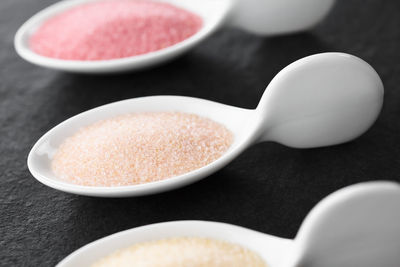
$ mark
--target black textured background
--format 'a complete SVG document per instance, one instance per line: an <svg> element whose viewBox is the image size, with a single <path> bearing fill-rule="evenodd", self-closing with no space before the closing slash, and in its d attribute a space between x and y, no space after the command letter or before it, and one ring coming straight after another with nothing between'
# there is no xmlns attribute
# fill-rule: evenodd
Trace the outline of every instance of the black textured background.
<svg viewBox="0 0 400 267"><path fill-rule="evenodd" d="M0 0L0 266L52 266L74 250L92 241L115 232L147 224L171 220L192 219L222 221L285 237L293 237L307 212L324 196L342 187L357 182L378 179L400 180L400 88L400 0L339 0L329 17L321 24L307 33L275 38L262 38L234 29L222 29L195 49L172 63L144 72L109 76L89 76L69 74L39 68L21 60L13 50L13 36L20 25L32 15L55 1L49 0ZM254 108L268 83L279 70L296 59L315 53L328 51L341 51L357 55L371 64L381 76L385 86L385 100L383 112L374 127L366 134L351 143L333 147L307 150L298 150L271 143L264 143L249 149L226 168L202 181L176 191L146 197L119 199L105 199L77 196L53 190L37 182L30 174L26 165L27 154L36 140L52 127L71 116L91 108L118 100L146 95L173 94L199 97L247 108Z"/></svg>

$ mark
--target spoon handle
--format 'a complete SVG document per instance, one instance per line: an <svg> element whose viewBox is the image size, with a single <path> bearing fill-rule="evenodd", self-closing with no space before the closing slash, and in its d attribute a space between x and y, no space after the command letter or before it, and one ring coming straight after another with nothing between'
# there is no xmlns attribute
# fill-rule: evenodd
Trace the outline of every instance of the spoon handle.
<svg viewBox="0 0 400 267"><path fill-rule="evenodd" d="M383 101L383 84L378 74L369 64L357 57L342 53L321 53L301 59L291 64L278 73L268 86L257 108L258 115L263 118L260 141L274 141L291 147L302 148L309 148L340 144L351 140L361 135L374 123L381 109Z"/></svg>
<svg viewBox="0 0 400 267"><path fill-rule="evenodd" d="M328 13L331 9L335 1L336 0L304 0L300 1L282 0L232 0L233 4L230 16L228 23L232 25L253 33L261 35L273 35L297 32L307 30L322 20Z"/></svg>
<svg viewBox="0 0 400 267"><path fill-rule="evenodd" d="M291 266L326 267L352 267L356 266L371 267L381 266L390 267L398 267L400 262L400 184L386 181L363 183L347 187L332 194L319 203L309 214L304 221L295 239L295 244L298 254L298 260L296 264Z"/></svg>

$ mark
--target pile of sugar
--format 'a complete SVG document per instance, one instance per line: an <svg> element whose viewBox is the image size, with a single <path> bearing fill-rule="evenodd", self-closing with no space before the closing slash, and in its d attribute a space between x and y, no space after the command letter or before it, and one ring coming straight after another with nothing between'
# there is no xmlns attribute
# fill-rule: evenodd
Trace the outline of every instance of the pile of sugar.
<svg viewBox="0 0 400 267"><path fill-rule="evenodd" d="M51 18L44 22L33 35L30 40L30 46L32 50L39 54L47 57L70 60L103 60L120 58L143 54L162 49L180 42L195 34L202 26L202 18L190 12L166 3L144 0L102 0L74 7Z"/></svg>
<svg viewBox="0 0 400 267"><path fill-rule="evenodd" d="M60 179L81 185L92 186L121 186L138 184L160 180L186 173L204 166L214 161L227 151L233 140L233 134L223 126L211 120L196 115L177 112L152 112L150 113L136 113L124 115L95 123L82 129L64 141L57 151L52 161L52 168L54 172Z"/></svg>
<svg viewBox="0 0 400 267"><path fill-rule="evenodd" d="M129 267L133 266L138 267L232 267L267 267L266 263L256 253L238 245L222 241L203 238L185 237L174 238L137 244L109 255L95 263L90 267Z"/></svg>

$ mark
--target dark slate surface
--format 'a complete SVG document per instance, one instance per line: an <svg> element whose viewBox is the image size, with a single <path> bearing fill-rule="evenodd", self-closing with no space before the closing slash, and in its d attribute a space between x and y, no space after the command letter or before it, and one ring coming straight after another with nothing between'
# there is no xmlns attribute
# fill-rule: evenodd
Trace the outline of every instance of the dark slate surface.
<svg viewBox="0 0 400 267"><path fill-rule="evenodd" d="M148 71L114 76L88 76L69 74L39 68L23 61L14 52L12 41L17 28L29 17L54 1L48 0L0 0L0 7L0 215L0 266L53 266L68 254L87 243L115 232L151 223L173 220L190 219L222 221L285 237L294 237L301 221L314 204L324 196L344 186L358 182L376 179L399 180L400 160L400 64L400 2L396 0L389 1L371 0L343 0L338 2L330 16L320 25L307 33L283 37L267 38L257 37L235 29L221 30L188 54L169 64ZM91 108L118 100L146 95L173 94L199 97L247 108L254 108L268 83L279 70L296 59L316 52L339 51L355 54L375 66L385 85L385 102L382 114L372 129L356 141L335 147L306 150L295 150L271 143L266 143L250 148L230 165L207 179L182 189L154 196L122 199L104 199L78 196L56 191L37 182L30 174L26 165L27 154L36 140L52 127L73 115Z"/></svg>

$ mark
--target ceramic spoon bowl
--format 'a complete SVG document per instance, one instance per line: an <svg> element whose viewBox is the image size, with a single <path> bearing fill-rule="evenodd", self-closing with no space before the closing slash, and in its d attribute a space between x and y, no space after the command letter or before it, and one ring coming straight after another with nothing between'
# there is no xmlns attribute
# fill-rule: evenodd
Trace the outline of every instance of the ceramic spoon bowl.
<svg viewBox="0 0 400 267"><path fill-rule="evenodd" d="M201 30L191 37L177 44L151 53L118 59L89 61L55 59L40 55L31 50L29 44L30 37L46 20L71 8L90 2L98 1L100 0L64 0L50 6L39 12L23 24L15 35L14 43L17 53L24 59L34 64L49 68L72 72L85 73L112 73L130 70L137 70L149 67L175 58L193 47L206 38L213 32L225 24L230 24L258 34L269 35L280 34L299 31L310 28L324 17L330 9L334 0L304 0L300 2L295 1L235 0L166 0L160 1L170 3L199 15L203 20L203 26Z"/></svg>
<svg viewBox="0 0 400 267"><path fill-rule="evenodd" d="M307 216L294 240L276 237L229 224L203 221L181 221L161 223L140 227L114 234L91 243L79 249L60 262L57 267L89 266L101 258L117 250L125 248L137 243L175 237L204 237L232 242L247 248L259 254L270 267L298 267L302 266L313 267L352 267L356 266L371 267L381 266L390 267L397 267L400 260L400 212L400 184L389 182L370 182L351 186L338 191L332 194L319 203Z"/></svg>
<svg viewBox="0 0 400 267"><path fill-rule="evenodd" d="M293 63L278 73L268 86L256 109L244 109L196 98L177 96L159 96L135 98L106 105L81 113L61 123L42 136L33 147L28 157L28 167L35 178L44 184L62 191L89 196L115 197L138 196L166 191L192 183L210 175L225 166L251 145L264 141L272 141L296 148L309 148L333 145L349 141L364 133L375 121L381 109L383 98L383 85L378 75L369 64L356 57L341 53L324 53L304 58ZM124 114L139 112L174 112L172 111L196 114L213 120L227 127L234 135L233 143L227 152L218 159L206 166L182 175L155 182L129 186L107 187L81 186L63 181L55 176L51 169L51 161L56 151L62 142L81 128L101 120Z"/></svg>

